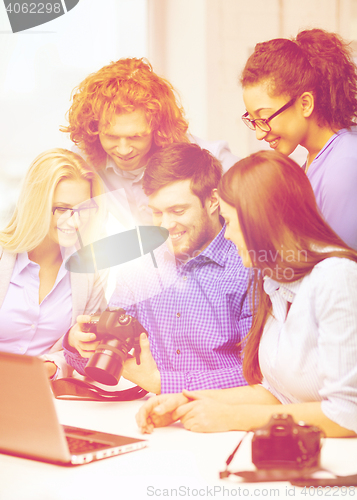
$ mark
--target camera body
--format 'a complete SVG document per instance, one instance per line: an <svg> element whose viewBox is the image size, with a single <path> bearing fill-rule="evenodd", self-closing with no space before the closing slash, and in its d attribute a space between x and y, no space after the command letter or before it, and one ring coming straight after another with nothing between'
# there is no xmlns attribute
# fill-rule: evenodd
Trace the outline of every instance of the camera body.
<svg viewBox="0 0 357 500"><path fill-rule="evenodd" d="M279 469L286 468L293 469L307 467L314 467L319 465L322 432L318 427L307 425L303 422L295 423L291 415L283 414L275 414L264 427L255 430L252 442L252 461L258 469Z"/></svg>
<svg viewBox="0 0 357 500"><path fill-rule="evenodd" d="M123 365L128 356L129 351L134 347L135 351L136 364L140 365L140 334L147 331L136 319L126 313L124 309L119 308L117 309L107 309L99 316L96 315L92 316L90 322L84 325L83 330L87 332L91 332L96 334L96 338L100 341L95 352L89 360L85 368L85 373L94 380L100 383L111 386L116 385L119 380L123 370Z"/></svg>

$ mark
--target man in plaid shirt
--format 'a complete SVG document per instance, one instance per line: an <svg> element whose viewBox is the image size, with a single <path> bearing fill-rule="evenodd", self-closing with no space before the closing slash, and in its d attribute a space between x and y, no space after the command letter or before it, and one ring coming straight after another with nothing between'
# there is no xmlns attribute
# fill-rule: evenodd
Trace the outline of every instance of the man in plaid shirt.
<svg viewBox="0 0 357 500"><path fill-rule="evenodd" d="M238 345L249 331L251 324L251 311L247 295L248 271L243 265L234 244L224 238L223 222L219 215L219 202L216 189L222 174L221 164L207 151L194 144L176 143L163 148L151 157L145 171L143 185L145 192L149 197L149 206L152 210L154 224L169 229L168 243L155 251L158 268L154 267L150 254L121 266L115 291L110 301L110 306L124 308L127 313L137 318L149 334L140 336L141 352L139 366L133 357L125 361L123 376L147 390L156 393L170 393L181 392L184 388L190 390L227 388L247 385L242 373L241 349ZM66 360L81 373L97 345L94 334L83 333L77 324L70 332L64 343ZM80 322L89 321L88 317L79 317Z"/></svg>

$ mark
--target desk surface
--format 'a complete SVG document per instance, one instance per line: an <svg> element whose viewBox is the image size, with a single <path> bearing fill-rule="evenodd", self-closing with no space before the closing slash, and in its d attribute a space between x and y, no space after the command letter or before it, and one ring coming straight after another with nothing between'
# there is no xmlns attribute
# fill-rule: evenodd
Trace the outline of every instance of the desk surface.
<svg viewBox="0 0 357 500"><path fill-rule="evenodd" d="M300 488L295 488L287 482L250 484L218 479L219 471L224 469L226 460L243 434L239 432L202 434L187 432L179 423L166 428L156 429L152 435L144 436L148 441L148 447L142 450L76 467L63 467L0 454L0 500L52 500L143 499L162 497L167 498L238 498L246 496L255 497L287 497L304 498ZM143 401L125 402L99 402L55 401L60 423L138 437L143 437L138 431L134 417ZM323 447L321 465L341 475L351 474L357 472L357 439L327 439ZM237 470L248 470L254 468L251 463L250 442L246 439L231 466Z"/></svg>

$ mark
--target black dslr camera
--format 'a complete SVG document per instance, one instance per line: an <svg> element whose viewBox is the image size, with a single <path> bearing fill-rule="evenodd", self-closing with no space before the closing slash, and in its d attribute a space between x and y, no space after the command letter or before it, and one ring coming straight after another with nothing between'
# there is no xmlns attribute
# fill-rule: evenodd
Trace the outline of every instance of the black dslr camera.
<svg viewBox="0 0 357 500"><path fill-rule="evenodd" d="M91 320L83 326L83 331L95 333L98 341L100 340L96 350L85 367L85 373L94 380L105 385L113 386L117 384L123 371L123 364L127 358L129 352L133 347L135 351L136 364L140 365L140 333L147 332L136 319L126 313L124 309L107 309L99 316L92 316Z"/></svg>
<svg viewBox="0 0 357 500"><path fill-rule="evenodd" d="M307 467L315 467L319 465L322 431L317 427L304 424L303 422L296 424L291 415L283 414L277 414L272 416L267 425L254 431L254 435L252 441L252 461L258 469L293 469Z"/></svg>

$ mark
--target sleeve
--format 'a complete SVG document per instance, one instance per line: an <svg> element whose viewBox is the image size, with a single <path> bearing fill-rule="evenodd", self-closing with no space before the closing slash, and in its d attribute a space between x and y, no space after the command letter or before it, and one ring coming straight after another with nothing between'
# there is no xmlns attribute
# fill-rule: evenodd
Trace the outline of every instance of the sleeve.
<svg viewBox="0 0 357 500"><path fill-rule="evenodd" d="M161 383L161 393L175 393L182 392L183 389L191 390L218 389L228 388L248 385L243 376L242 365L240 362L237 366L228 368L223 368L215 370L195 371L190 372L172 371L170 372L160 371Z"/></svg>
<svg viewBox="0 0 357 500"><path fill-rule="evenodd" d="M332 164L326 175L323 190L323 197L321 209L323 216L332 228L348 245L357 250L357 196L356 192L357 182L357 158L347 157L342 157Z"/></svg>
<svg viewBox="0 0 357 500"><path fill-rule="evenodd" d="M54 363L57 367L57 371L55 375L52 379L53 380L57 379L71 376L73 371L73 367L68 364L66 360L64 351L61 350L56 352L52 352L42 355L41 358L45 361L50 361Z"/></svg>
<svg viewBox="0 0 357 500"><path fill-rule="evenodd" d="M71 368L76 370L80 375L86 375L84 370L88 360L87 358L83 358L76 349L72 348L68 343L68 331L63 339L63 347L64 357L66 362Z"/></svg>
<svg viewBox="0 0 357 500"><path fill-rule="evenodd" d="M338 259L342 261L329 269L322 266L318 269L318 282L314 291L316 303L315 310L319 333L318 344L319 373L323 382L322 387L319 391L322 400L321 407L326 416L343 427L357 432L357 264L346 259Z"/></svg>
<svg viewBox="0 0 357 500"><path fill-rule="evenodd" d="M89 298L86 304L85 309L82 314L91 314L94 312L103 312L106 308L107 304L105 294L107 284L109 275L109 269L106 269L95 274L92 289L91 289Z"/></svg>

